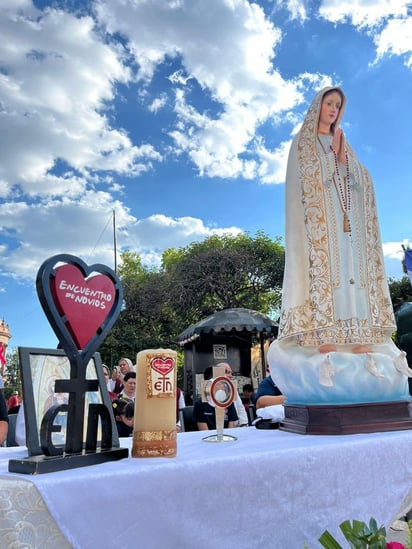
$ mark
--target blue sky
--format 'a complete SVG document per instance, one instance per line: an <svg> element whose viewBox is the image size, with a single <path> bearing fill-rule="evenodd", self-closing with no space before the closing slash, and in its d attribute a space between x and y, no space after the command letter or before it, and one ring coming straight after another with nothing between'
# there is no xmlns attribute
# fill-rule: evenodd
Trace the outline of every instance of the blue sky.
<svg viewBox="0 0 412 549"><path fill-rule="evenodd" d="M58 253L72 253L90 264L97 262L113 266L112 212L116 213L118 251L128 248L140 254L146 265L157 265L163 249L183 246L216 233L263 230L272 237L284 236L284 181L288 148L316 91L326 85L342 85L348 102L342 127L347 138L374 179L388 277L401 278L401 244L412 238L410 208L412 93L412 3L399 0L258 1L236 0L109 0L88 1L2 0L0 4L0 256L0 316L11 326L10 346L54 347L57 342L38 301L35 286L36 273L44 260Z"/></svg>

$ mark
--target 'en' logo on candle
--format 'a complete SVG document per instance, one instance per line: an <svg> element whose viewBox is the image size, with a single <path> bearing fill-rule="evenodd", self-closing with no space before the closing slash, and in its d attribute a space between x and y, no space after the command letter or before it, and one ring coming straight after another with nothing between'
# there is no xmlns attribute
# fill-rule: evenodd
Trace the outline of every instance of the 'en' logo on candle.
<svg viewBox="0 0 412 549"><path fill-rule="evenodd" d="M162 396L167 397L174 396L175 380L174 378L175 374L175 360L171 357L164 358L162 357L154 357L150 362L151 384L150 382L151 390L151 396Z"/></svg>

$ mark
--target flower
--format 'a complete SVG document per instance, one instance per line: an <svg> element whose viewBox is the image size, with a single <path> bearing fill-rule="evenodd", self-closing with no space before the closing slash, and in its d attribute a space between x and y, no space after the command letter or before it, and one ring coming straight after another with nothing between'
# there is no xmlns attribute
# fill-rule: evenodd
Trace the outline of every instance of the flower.
<svg viewBox="0 0 412 549"><path fill-rule="evenodd" d="M391 541L386 544L386 548L384 549L405 549L405 547L403 544L396 541Z"/></svg>

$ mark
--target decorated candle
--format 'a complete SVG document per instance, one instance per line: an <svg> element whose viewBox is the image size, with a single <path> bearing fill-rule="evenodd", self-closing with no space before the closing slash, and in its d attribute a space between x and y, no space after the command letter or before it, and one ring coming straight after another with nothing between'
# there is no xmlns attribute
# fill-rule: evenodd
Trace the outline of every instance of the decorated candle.
<svg viewBox="0 0 412 549"><path fill-rule="evenodd" d="M142 351L137 354L136 379L136 391L132 453L132 457L176 457L176 365L177 353L169 349L151 349Z"/></svg>

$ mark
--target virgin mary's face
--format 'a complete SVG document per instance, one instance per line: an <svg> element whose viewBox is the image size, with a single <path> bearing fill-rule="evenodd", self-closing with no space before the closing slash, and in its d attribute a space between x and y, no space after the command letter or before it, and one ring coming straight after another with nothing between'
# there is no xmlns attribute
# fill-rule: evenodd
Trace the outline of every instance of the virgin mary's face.
<svg viewBox="0 0 412 549"><path fill-rule="evenodd" d="M329 131L331 126L336 120L339 114L342 104L342 100L341 95L336 91L334 91L325 95L322 100L321 109L319 120L319 130L324 131L326 130Z"/></svg>

